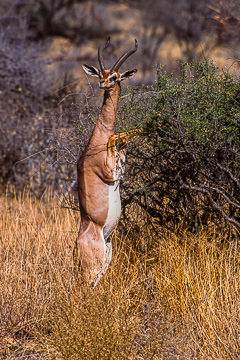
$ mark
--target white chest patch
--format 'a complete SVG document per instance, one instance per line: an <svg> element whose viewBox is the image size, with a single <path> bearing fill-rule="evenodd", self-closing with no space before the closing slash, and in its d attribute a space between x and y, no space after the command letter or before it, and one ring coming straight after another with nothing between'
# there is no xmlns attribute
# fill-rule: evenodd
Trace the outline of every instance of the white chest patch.
<svg viewBox="0 0 240 360"><path fill-rule="evenodd" d="M115 153L116 162L114 170L114 182L108 186L108 211L107 218L105 224L103 228L104 254L104 258L101 270L98 275L94 285L95 288L100 279L107 269L111 260L112 256L112 245L110 241L110 237L116 227L121 214L121 208L120 193L119 189L120 181L124 173L125 167L124 165L125 161L125 150L123 151Z"/></svg>
<svg viewBox="0 0 240 360"><path fill-rule="evenodd" d="M123 177L125 169L125 157L126 149L119 151L115 150L115 166L113 175L115 180L112 184L109 185L108 200L108 212L106 222L103 229L103 233L105 241L108 239L116 227L116 226L121 215L121 204L119 187L120 185L120 179Z"/></svg>
<svg viewBox="0 0 240 360"><path fill-rule="evenodd" d="M117 180L116 182L110 185L109 184L108 205L108 213L105 225L104 226L103 231L104 239L107 240L110 236L114 230L117 224L121 214L121 205L119 187L119 183Z"/></svg>

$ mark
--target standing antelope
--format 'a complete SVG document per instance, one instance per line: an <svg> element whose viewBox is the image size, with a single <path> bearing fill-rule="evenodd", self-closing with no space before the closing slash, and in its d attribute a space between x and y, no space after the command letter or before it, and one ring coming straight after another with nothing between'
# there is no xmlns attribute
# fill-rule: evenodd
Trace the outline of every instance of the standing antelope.
<svg viewBox="0 0 240 360"><path fill-rule="evenodd" d="M81 222L79 234L75 248L75 254L78 268L80 267L87 281L96 285L101 277L107 269L112 256L112 248L110 237L115 228L120 217L121 207L119 188L119 182L124 170L124 166L126 146L126 140L141 130L134 130L124 133L114 134L114 128L119 98L121 89L120 84L121 81L134 76L137 70L128 70L122 73L118 72L119 68L127 58L137 50L138 45L136 39L134 49L123 54L114 64L109 70L105 68L103 60L103 50L107 48L110 42L109 37L106 44L98 48L98 58L100 69L84 64L82 66L87 75L95 76L99 78L99 87L104 90L104 96L102 108L86 149L80 157L77 164L78 176L78 188L81 217ZM117 141L120 140L119 147L117 150Z"/></svg>

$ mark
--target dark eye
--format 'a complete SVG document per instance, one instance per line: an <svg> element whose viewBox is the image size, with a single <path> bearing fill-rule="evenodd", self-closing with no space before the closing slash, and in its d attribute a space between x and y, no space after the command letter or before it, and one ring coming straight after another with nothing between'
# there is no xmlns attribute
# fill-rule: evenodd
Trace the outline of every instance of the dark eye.
<svg viewBox="0 0 240 360"><path fill-rule="evenodd" d="M118 76L114 75L110 77L109 80L111 82L115 82L117 78L117 77Z"/></svg>

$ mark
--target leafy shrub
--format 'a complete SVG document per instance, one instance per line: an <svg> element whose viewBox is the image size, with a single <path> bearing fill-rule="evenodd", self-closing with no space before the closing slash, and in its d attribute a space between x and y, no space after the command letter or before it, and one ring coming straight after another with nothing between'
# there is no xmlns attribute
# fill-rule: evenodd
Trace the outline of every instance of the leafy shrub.
<svg viewBox="0 0 240 360"><path fill-rule="evenodd" d="M185 64L181 65L181 76L177 80L172 76L168 75L161 66L158 70L158 78L156 83L150 88L143 90L136 96L128 96L122 113L126 120L127 113L131 112L132 121L141 123L144 129L143 137L140 143L130 147L128 157L127 179L124 184L123 203L126 217L127 215L127 205L134 202L146 211L157 223L171 227L181 224L195 232L200 223L207 225L210 221L223 220L232 225L235 229L240 227L240 87L240 82L227 72L219 73L217 68L211 63L204 62L193 65Z"/></svg>

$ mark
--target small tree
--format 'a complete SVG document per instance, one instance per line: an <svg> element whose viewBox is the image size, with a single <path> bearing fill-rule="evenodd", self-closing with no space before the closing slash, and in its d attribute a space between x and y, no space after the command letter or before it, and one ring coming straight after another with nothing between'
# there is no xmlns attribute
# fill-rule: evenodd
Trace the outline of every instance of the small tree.
<svg viewBox="0 0 240 360"><path fill-rule="evenodd" d="M158 68L158 80L154 86L135 95L127 97L128 101L124 104L122 115L127 114L130 110L133 121L139 121L145 130L141 143L130 147L128 157L127 177L124 183L123 202L125 213L127 217L127 205L133 202L137 204L147 212L157 223L166 225L170 228L179 224L193 231L197 230L199 224L207 224L211 221L224 221L238 229L240 225L240 82L227 72L219 73L214 65L206 62L195 65L181 64L181 76L177 80L166 74L163 68Z"/></svg>

